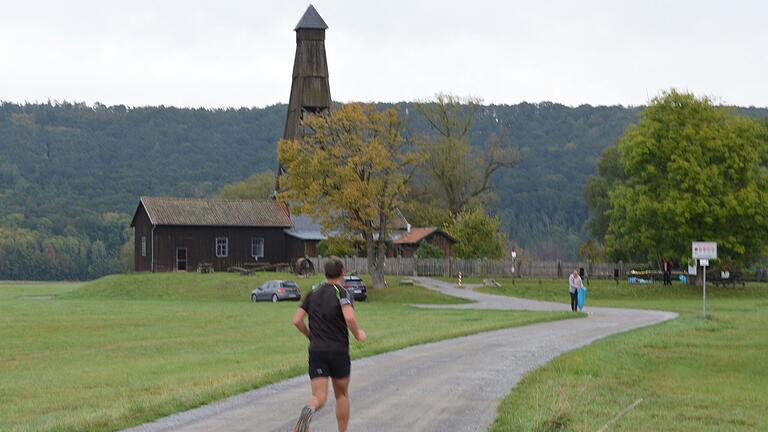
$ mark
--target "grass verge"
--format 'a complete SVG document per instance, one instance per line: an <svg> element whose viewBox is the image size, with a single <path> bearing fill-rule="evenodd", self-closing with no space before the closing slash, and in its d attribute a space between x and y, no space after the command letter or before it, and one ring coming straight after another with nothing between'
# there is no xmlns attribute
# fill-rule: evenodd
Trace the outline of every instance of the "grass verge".
<svg viewBox="0 0 768 432"><path fill-rule="evenodd" d="M228 275L173 274L113 276L86 284L0 284L0 339L4 345L0 353L0 431L106 431L132 426L306 372L306 340L289 324L297 303L249 303L250 290L268 278L280 278L286 275L267 274L251 277ZM479 332L571 317L568 313L546 313L461 310L424 310L408 307L406 303L451 303L454 298L417 287L401 287L391 282L387 292L371 290L369 302L356 304L359 320L369 336L369 343L352 345L353 359L414 345ZM310 288L312 280L299 282L304 289Z"/></svg>
<svg viewBox="0 0 768 432"><path fill-rule="evenodd" d="M643 402L610 427L610 431L739 431L768 430L768 370L763 366L768 352L768 286L764 284L749 284L744 288L708 288L709 320L701 319L701 288L689 286L632 285L593 281L588 292L588 304L678 311L680 318L663 324L610 337L579 350L564 355L525 377L515 389L501 404L492 431L597 431L633 402L642 398ZM487 292L567 303L567 283L560 281L517 280L514 285L508 280L501 280L502 287L480 289Z"/></svg>
<svg viewBox="0 0 768 432"><path fill-rule="evenodd" d="M246 277L231 273L198 274L194 273L139 273L107 276L83 285L78 289L62 294L60 298L77 299L137 300L168 300L234 302L249 301L252 290L270 279L288 279L296 281L301 288L304 295L310 291L312 286L325 280L322 276L316 275L305 278L297 278L292 274L262 272ZM402 286L398 284L401 278L387 277L388 288L380 290L371 289L372 284L369 276L361 276L368 287L369 301L373 303L450 304L468 303L468 300L449 296L417 286Z"/></svg>

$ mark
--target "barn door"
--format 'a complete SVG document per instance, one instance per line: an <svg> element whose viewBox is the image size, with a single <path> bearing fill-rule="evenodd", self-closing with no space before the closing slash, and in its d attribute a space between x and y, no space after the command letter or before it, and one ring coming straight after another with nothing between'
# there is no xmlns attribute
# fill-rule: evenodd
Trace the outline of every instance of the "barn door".
<svg viewBox="0 0 768 432"><path fill-rule="evenodd" d="M176 248L176 271L187 271L187 248Z"/></svg>

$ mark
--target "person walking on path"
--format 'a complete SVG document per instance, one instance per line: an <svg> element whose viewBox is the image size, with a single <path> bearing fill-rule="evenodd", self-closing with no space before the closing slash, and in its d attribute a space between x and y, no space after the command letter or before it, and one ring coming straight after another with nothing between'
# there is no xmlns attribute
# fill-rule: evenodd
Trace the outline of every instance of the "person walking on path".
<svg viewBox="0 0 768 432"><path fill-rule="evenodd" d="M363 342L367 339L367 335L358 325L353 306L353 296L343 285L344 265L338 257L332 257L325 263L324 270L327 280L307 295L294 316L293 323L309 340L309 366L308 370L311 384L311 397L302 411L294 428L294 432L305 432L309 430L309 425L313 414L322 408L327 398L329 378L332 384L336 401L336 415L339 432L346 432L350 414L350 406L348 394L348 388L350 380L351 364L349 354L349 331L358 341ZM305 324L305 317L308 317L309 327Z"/></svg>
<svg viewBox="0 0 768 432"><path fill-rule="evenodd" d="M571 308L573 312L577 311L577 298L578 289L583 287L583 283L578 271L578 269L574 269L572 273L569 278L569 292L571 299Z"/></svg>

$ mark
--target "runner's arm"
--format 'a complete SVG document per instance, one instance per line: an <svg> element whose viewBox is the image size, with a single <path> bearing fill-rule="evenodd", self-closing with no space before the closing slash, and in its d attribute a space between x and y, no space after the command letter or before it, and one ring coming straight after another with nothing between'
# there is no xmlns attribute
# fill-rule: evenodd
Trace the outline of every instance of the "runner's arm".
<svg viewBox="0 0 768 432"><path fill-rule="evenodd" d="M363 342L367 339L367 335L363 330L359 328L354 310L351 304L342 305L342 312L348 328L353 335L358 341Z"/></svg>
<svg viewBox="0 0 768 432"><path fill-rule="evenodd" d="M304 321L306 315L306 311L302 308L298 308L295 314L292 323L296 326L298 330L308 338L310 337L310 332Z"/></svg>

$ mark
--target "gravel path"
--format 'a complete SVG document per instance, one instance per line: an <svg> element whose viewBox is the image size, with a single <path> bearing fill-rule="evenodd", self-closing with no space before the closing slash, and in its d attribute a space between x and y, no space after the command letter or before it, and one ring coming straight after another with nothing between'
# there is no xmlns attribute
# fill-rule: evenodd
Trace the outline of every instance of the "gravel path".
<svg viewBox="0 0 768 432"><path fill-rule="evenodd" d="M490 332L418 346L354 361L350 393L352 412L349 430L353 432L422 431L485 431L495 418L498 404L525 374L543 365L560 354L586 345L600 338L675 318L675 313L655 311L602 308L586 308L588 318L544 323ZM202 407L174 415L128 430L132 432L192 431L272 431L281 432L290 431L301 407L309 395L308 377L302 376L271 385ZM426 278L415 278L418 283L428 288L476 301L472 304L428 307L528 310L569 310L569 305L477 293L470 288L460 289L453 284ZM312 432L336 431L332 390L329 390L329 402L313 419Z"/></svg>

